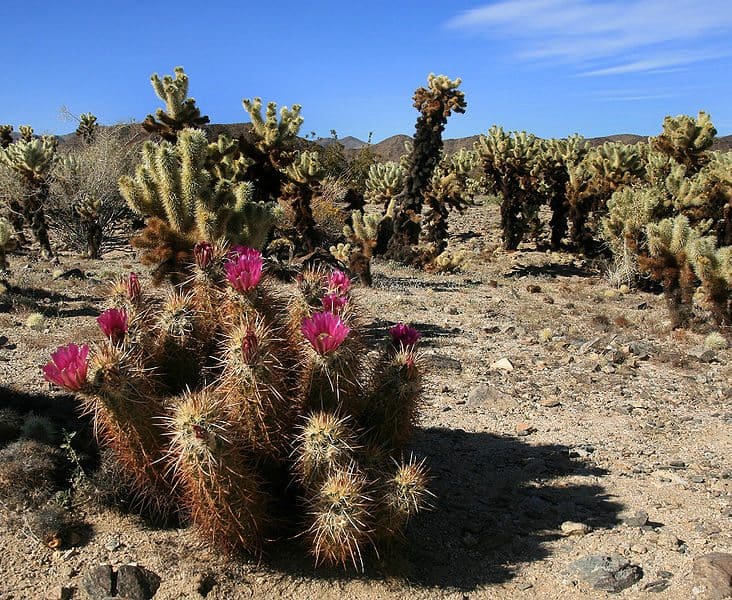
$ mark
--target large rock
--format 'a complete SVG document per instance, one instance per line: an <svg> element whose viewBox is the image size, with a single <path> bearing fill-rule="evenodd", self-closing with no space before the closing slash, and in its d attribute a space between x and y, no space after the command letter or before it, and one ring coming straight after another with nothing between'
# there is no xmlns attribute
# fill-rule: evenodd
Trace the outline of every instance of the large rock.
<svg viewBox="0 0 732 600"><path fill-rule="evenodd" d="M157 574L142 567L131 565L122 565L117 572L117 595L132 600L149 600L153 598L160 585L160 578Z"/></svg>
<svg viewBox="0 0 732 600"><path fill-rule="evenodd" d="M725 598L732 598L732 554L716 552L697 557L693 563L693 572L697 583L699 587L703 588L701 597L707 600L721 600Z"/></svg>
<svg viewBox="0 0 732 600"><path fill-rule="evenodd" d="M633 585L643 577L642 569L637 565L632 564L622 556L614 554L612 555L589 555L581 558L569 565L568 570L590 585L595 589L613 593L619 592Z"/></svg>

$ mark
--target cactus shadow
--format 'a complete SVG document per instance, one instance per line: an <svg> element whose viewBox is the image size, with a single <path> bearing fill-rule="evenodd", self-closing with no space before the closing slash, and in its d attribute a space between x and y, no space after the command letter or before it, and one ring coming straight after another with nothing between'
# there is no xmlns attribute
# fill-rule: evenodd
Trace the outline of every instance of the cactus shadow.
<svg viewBox="0 0 732 600"><path fill-rule="evenodd" d="M485 433L471 433L458 429L429 428L417 431L414 450L426 458L434 478L431 488L436 497L434 511L419 515L410 525L401 560L401 574L414 585L471 591L484 584L496 584L511 580L518 565L541 560L551 554L550 543L562 537L560 526L564 521L580 521L596 529L611 528L619 522L618 515L623 506L613 500L597 480L608 472L575 457L570 447L557 444L545 445L530 445L511 437L499 437Z"/></svg>
<svg viewBox="0 0 732 600"><path fill-rule="evenodd" d="M535 277L547 278L566 277L578 277L585 278L596 277L600 272L596 269L589 266L577 266L573 264L553 263L538 265L517 265L503 275L508 278Z"/></svg>
<svg viewBox="0 0 732 600"><path fill-rule="evenodd" d="M98 304L104 300L102 297L91 295L72 296L61 292L29 287L15 286L10 285L5 300L0 306L0 312L10 312L13 308L42 313L46 317L54 317L97 316L100 311L91 305ZM74 307L59 309L60 304L78 304Z"/></svg>
<svg viewBox="0 0 732 600"><path fill-rule="evenodd" d="M420 346L438 346L436 339L452 337L456 334L454 329L440 326L432 323L410 322L409 324L420 332L422 335L420 342ZM366 324L362 328L361 332L364 339L368 344L378 344L383 342L389 338L388 329L398 322L377 318Z"/></svg>

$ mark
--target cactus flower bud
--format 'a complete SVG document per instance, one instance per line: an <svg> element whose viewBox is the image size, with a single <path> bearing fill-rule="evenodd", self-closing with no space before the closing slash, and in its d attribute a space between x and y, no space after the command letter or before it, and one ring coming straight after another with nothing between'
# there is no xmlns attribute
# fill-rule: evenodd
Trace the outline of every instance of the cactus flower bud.
<svg viewBox="0 0 732 600"><path fill-rule="evenodd" d="M139 300L141 296L141 288L137 274L132 271L128 276L125 282L125 289L127 297L133 304L136 304Z"/></svg>
<svg viewBox="0 0 732 600"><path fill-rule="evenodd" d="M47 363L42 369L46 380L70 391L79 391L87 383L87 376L89 347L85 344L81 346L71 343L66 346L59 347L51 356L51 362Z"/></svg>
<svg viewBox="0 0 732 600"><path fill-rule="evenodd" d="M350 328L345 325L340 317L331 312L326 311L324 312L314 313L312 317L304 319L302 325L301 329L304 336L310 343L317 353L323 355L328 354L336 350L342 343L350 332Z"/></svg>
<svg viewBox="0 0 732 600"><path fill-rule="evenodd" d="M213 260L214 251L213 246L210 242L204 241L199 241L194 247L194 254L196 265L203 270L207 269Z"/></svg>

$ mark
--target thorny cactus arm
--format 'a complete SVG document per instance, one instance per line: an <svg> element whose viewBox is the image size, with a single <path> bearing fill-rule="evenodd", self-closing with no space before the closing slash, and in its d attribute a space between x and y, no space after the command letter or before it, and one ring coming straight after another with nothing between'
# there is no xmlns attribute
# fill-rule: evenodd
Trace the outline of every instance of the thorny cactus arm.
<svg viewBox="0 0 732 600"><path fill-rule="evenodd" d="M402 190L404 181L404 170L400 164L391 161L386 163L376 163L370 166L367 180L366 181L366 191L365 195L368 201L376 203L382 203L386 209L391 200Z"/></svg>
<svg viewBox="0 0 732 600"><path fill-rule="evenodd" d="M200 110L195 103L195 99L188 97L189 80L182 66L174 69L175 76L166 75L161 79L157 73L151 75L151 83L156 94L165 104L165 109L157 109L155 116L149 114L142 123L143 128L147 131L158 134L166 141L175 142L179 131L188 128L199 128L209 122L209 118L201 115Z"/></svg>
<svg viewBox="0 0 732 600"><path fill-rule="evenodd" d="M29 142L33 139L34 134L34 130L32 126L28 125L22 125L18 128L21 135L21 139L24 141Z"/></svg>

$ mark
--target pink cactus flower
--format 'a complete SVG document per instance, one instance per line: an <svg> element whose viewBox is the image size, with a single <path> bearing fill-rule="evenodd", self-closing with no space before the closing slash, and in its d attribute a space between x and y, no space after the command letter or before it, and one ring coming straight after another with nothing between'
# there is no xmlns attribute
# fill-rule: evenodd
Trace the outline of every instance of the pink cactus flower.
<svg viewBox="0 0 732 600"><path fill-rule="evenodd" d="M350 328L347 327L339 316L329 311L315 313L309 318L304 318L301 329L303 334L318 354L325 355L333 352L341 345L350 332Z"/></svg>
<svg viewBox="0 0 732 600"><path fill-rule="evenodd" d="M339 295L343 295L347 293L351 286L351 280L346 274L339 270L334 270L328 278L328 291L331 293L335 293Z"/></svg>
<svg viewBox="0 0 732 600"><path fill-rule="evenodd" d="M90 348L85 344L81 346L71 343L69 345L60 347L51 355L51 361L42 368L46 380L70 391L76 392L83 388L87 381L87 360Z"/></svg>
<svg viewBox="0 0 732 600"><path fill-rule="evenodd" d="M194 254L196 265L201 269L206 270L213 260L214 250L212 243L205 241L199 241L194 247Z"/></svg>
<svg viewBox="0 0 732 600"><path fill-rule="evenodd" d="M392 343L396 346L406 347L415 346L422 336L420 332L408 325L401 323L389 328L389 333L392 339Z"/></svg>
<svg viewBox="0 0 732 600"><path fill-rule="evenodd" d="M326 295L322 299L322 305L324 309L333 313L338 313L342 311L344 307L348 304L349 300L348 296L341 296L337 294L331 293Z"/></svg>
<svg viewBox="0 0 732 600"><path fill-rule="evenodd" d="M241 246L237 246L229 256L229 260L225 264L226 275L228 280L235 289L241 293L245 293L254 288L260 281L262 274L263 261L261 253L257 250Z"/></svg>
<svg viewBox="0 0 732 600"><path fill-rule="evenodd" d="M117 344L123 341L124 337L128 330L128 315L125 310L110 308L103 312L96 320L100 328L105 335L113 344Z"/></svg>
<svg viewBox="0 0 732 600"><path fill-rule="evenodd" d="M128 299L133 303L137 303L141 298L141 288L139 280L137 274L132 271L127 278L125 282L126 294Z"/></svg>

